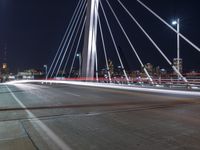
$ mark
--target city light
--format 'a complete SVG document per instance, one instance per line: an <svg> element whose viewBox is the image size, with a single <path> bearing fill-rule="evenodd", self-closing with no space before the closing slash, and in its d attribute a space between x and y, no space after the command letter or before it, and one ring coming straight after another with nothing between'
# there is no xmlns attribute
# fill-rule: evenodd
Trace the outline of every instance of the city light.
<svg viewBox="0 0 200 150"><path fill-rule="evenodd" d="M173 20L175 21L172 21L172 25L177 25L177 21Z"/></svg>

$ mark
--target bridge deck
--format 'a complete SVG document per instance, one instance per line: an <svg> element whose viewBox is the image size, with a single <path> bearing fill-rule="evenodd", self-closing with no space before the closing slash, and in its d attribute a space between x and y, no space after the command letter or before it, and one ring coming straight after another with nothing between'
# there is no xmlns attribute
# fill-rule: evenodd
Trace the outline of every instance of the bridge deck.
<svg viewBox="0 0 200 150"><path fill-rule="evenodd" d="M80 150L131 150L135 149L144 150L151 150L160 149L158 150L185 149L196 150L200 148L200 121L199 117L200 111L200 98L197 96L186 96L137 92L113 89L106 89L95 87L90 87L70 85L55 85L17 84L15 85L0 85L0 149L9 150L30 150L34 149L45 150L53 149Z"/></svg>

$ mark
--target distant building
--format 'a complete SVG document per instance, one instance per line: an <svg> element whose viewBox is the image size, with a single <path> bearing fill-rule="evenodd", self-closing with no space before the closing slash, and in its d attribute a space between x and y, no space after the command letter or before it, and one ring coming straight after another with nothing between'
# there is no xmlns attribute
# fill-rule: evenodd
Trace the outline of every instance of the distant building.
<svg viewBox="0 0 200 150"><path fill-rule="evenodd" d="M110 60L108 60L108 65L111 76L115 75L114 74L114 66L112 61Z"/></svg>
<svg viewBox="0 0 200 150"><path fill-rule="evenodd" d="M184 72L183 71L183 61L181 57L179 60L179 69L180 73ZM177 70L178 68L177 69L178 64L178 59L176 58L173 59L173 64L176 68ZM176 74L176 72L173 73Z"/></svg>
<svg viewBox="0 0 200 150"><path fill-rule="evenodd" d="M4 82L8 80L9 72L9 70L7 62L7 45L5 41L1 41L0 44L0 82Z"/></svg>
<svg viewBox="0 0 200 150"><path fill-rule="evenodd" d="M7 63L3 63L1 67L1 73L4 74L8 74L9 72L8 66Z"/></svg>
<svg viewBox="0 0 200 150"><path fill-rule="evenodd" d="M155 73L157 77L161 75L161 71L160 66L157 66L155 69Z"/></svg>
<svg viewBox="0 0 200 150"><path fill-rule="evenodd" d="M9 71L7 63L3 63L2 65L1 63L0 72L0 82L4 82L8 80L9 72Z"/></svg>
<svg viewBox="0 0 200 150"><path fill-rule="evenodd" d="M132 78L136 78L141 76L141 72L138 70L134 70L136 71L132 71L130 74L131 79Z"/></svg>
<svg viewBox="0 0 200 150"><path fill-rule="evenodd" d="M3 69L7 69L8 67L6 63L3 63L2 67Z"/></svg>
<svg viewBox="0 0 200 150"><path fill-rule="evenodd" d="M41 73L43 72L38 70L32 69L28 69L30 70L26 70L22 72L18 72L17 77L17 79L31 79L44 78L44 73Z"/></svg>
<svg viewBox="0 0 200 150"><path fill-rule="evenodd" d="M145 66L145 67L150 75L153 75L153 69L154 69L152 64L151 63L147 63Z"/></svg>

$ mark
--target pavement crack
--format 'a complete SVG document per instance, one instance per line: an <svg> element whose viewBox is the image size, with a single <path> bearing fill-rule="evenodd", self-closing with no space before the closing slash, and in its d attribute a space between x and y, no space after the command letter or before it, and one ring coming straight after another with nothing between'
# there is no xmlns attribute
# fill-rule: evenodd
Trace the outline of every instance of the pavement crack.
<svg viewBox="0 0 200 150"><path fill-rule="evenodd" d="M23 120L19 120L25 132L30 140L32 144L35 148L37 150L39 150L38 146L36 144L28 132L23 122L25 122Z"/></svg>

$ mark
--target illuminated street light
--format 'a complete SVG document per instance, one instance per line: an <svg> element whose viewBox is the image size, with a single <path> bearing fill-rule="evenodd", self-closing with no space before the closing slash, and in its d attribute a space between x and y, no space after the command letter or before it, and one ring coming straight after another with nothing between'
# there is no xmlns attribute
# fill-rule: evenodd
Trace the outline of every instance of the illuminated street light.
<svg viewBox="0 0 200 150"><path fill-rule="evenodd" d="M172 25L177 25L177 21L172 21Z"/></svg>
<svg viewBox="0 0 200 150"><path fill-rule="evenodd" d="M47 65L43 65L44 69L45 67L45 71L46 81L47 79Z"/></svg>
<svg viewBox="0 0 200 150"><path fill-rule="evenodd" d="M177 29L177 69L179 73L180 71L180 19L179 18L176 20L172 21L172 25L176 26L174 25L176 25ZM179 79L179 74L178 77Z"/></svg>
<svg viewBox="0 0 200 150"><path fill-rule="evenodd" d="M82 59L81 61L82 57L81 59L81 54L77 53L77 55L76 55L79 59L79 78L81 75L81 65Z"/></svg>

